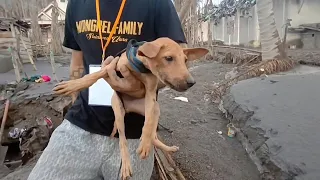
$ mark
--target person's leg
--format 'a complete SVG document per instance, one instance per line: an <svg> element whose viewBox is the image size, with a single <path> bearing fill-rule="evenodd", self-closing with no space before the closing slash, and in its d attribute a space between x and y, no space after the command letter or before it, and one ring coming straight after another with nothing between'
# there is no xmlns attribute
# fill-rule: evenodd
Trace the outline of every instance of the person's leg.
<svg viewBox="0 0 320 180"><path fill-rule="evenodd" d="M99 174L102 161L101 144L98 148L97 135L92 134L72 124L68 121L64 120L62 124L54 131L47 146L43 152L36 165L33 169L28 178L28 180L91 180L102 179L101 173Z"/></svg>
<svg viewBox="0 0 320 180"><path fill-rule="evenodd" d="M106 144L102 168L102 173L105 180L117 180L121 179L120 169L121 167L121 161L119 145L119 139L115 138L113 138L105 137L105 138L104 142L108 142ZM136 151L139 145L140 141L139 139L128 139L128 147L130 155L130 159L132 168L132 178L129 179L132 180L150 180L152 173L154 165L154 151L152 150L149 155L149 157L143 160L140 159L139 156Z"/></svg>

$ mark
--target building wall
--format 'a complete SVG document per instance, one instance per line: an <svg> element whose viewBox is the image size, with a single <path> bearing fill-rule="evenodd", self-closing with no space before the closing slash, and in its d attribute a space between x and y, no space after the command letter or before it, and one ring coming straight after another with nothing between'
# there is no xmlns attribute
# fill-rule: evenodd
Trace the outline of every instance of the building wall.
<svg viewBox="0 0 320 180"><path fill-rule="evenodd" d="M256 6L253 6L250 11L252 16L250 17L237 17L241 14L237 13L234 17L225 17L221 19L219 24L213 26L213 35L214 39L220 40L224 41L225 44L229 44L229 37L232 45L244 44L245 45L252 41L257 41L260 39L259 34L259 27ZM284 31L285 33L284 24L286 23L286 19L292 19L291 23L291 27L299 27L299 25L303 24L320 23L320 0L305 0L304 4L300 12L299 14L298 12L300 5L298 0L274 0L274 13L276 24L277 29L279 33L281 40L284 36ZM287 37L287 41L304 38L311 40L308 34L303 35L299 33L288 33ZM229 35L227 32L227 23L234 19L234 32ZM206 26L202 26L202 30L206 38L207 31ZM316 39L316 35L313 37L311 33L310 37ZM305 41L310 44L310 41L306 40L302 40ZM308 45L304 47L311 47L311 45ZM207 22L203 22L202 24L207 24ZM238 29L238 27L238 21L240 25ZM317 42L319 40L314 40ZM206 41L206 39L203 40Z"/></svg>
<svg viewBox="0 0 320 180"><path fill-rule="evenodd" d="M65 13L66 11L68 0L57 0L58 5L59 9L60 7Z"/></svg>
<svg viewBox="0 0 320 180"><path fill-rule="evenodd" d="M303 7L302 7L300 12L298 15L298 10L300 5L297 2L297 0L290 0L289 3L288 14L288 18L290 18L292 19L291 23L292 27L297 27L302 24L320 23L320 1L318 0L305 0Z"/></svg>
<svg viewBox="0 0 320 180"><path fill-rule="evenodd" d="M320 48L320 32L316 31L309 30L311 31L306 31L308 32L301 33L301 39L303 44L303 48L306 49L311 49Z"/></svg>
<svg viewBox="0 0 320 180"><path fill-rule="evenodd" d="M58 7L65 12L66 12L67 2L69 1L65 0L56 0L58 4ZM47 16L43 15L42 14L39 18L39 20L43 20L45 21L50 20ZM59 20L63 20L61 21L65 20L65 15L61 13L60 12L58 19ZM52 8L50 8L44 13L47 14L50 18L52 13Z"/></svg>
<svg viewBox="0 0 320 180"><path fill-rule="evenodd" d="M208 41L208 21L206 22L202 22L200 25L200 30L198 32L198 36L201 41L201 38L204 42Z"/></svg>
<svg viewBox="0 0 320 180"><path fill-rule="evenodd" d="M222 37L222 36L224 29L223 23L220 23L216 25L213 25L213 30L212 28L213 34L213 38L220 41L224 41L224 37Z"/></svg>

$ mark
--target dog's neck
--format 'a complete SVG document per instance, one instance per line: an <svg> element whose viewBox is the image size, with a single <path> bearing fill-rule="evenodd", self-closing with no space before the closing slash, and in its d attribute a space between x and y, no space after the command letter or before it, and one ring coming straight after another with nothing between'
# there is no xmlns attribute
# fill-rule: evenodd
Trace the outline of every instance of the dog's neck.
<svg viewBox="0 0 320 180"><path fill-rule="evenodd" d="M127 46L126 50L126 54L130 65L132 70L133 70L139 73L151 73L151 72L148 68L146 64L145 57L140 56L137 54L138 50L138 48L145 42L138 42L134 40L130 40Z"/></svg>

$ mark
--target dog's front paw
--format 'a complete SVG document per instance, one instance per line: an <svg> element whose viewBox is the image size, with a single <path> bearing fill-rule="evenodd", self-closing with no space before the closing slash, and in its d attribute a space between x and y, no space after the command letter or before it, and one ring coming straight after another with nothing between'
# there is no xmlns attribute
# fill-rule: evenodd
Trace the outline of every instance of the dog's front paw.
<svg viewBox="0 0 320 180"><path fill-rule="evenodd" d="M151 149L152 147L153 149L153 145L151 139L152 138L142 138L142 139L137 150L137 152L139 155L141 159L145 159L149 156Z"/></svg>
<svg viewBox="0 0 320 180"><path fill-rule="evenodd" d="M80 90L81 89L81 85L82 85L80 80L76 81L74 80L71 80L67 81L63 81L57 84L53 89L54 93L60 95L70 95Z"/></svg>
<svg viewBox="0 0 320 180"><path fill-rule="evenodd" d="M130 160L128 159L122 159L121 172L121 178L122 180L126 180L130 179L131 176L132 178L132 168L130 162Z"/></svg>

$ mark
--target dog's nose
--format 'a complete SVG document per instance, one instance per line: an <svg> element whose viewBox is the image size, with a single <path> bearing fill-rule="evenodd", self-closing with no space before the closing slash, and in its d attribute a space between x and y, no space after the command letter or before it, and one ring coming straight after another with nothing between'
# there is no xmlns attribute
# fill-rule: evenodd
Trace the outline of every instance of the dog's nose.
<svg viewBox="0 0 320 180"><path fill-rule="evenodd" d="M186 81L187 83L188 88L192 87L196 82L195 81L192 76L189 76Z"/></svg>
<svg viewBox="0 0 320 180"><path fill-rule="evenodd" d="M187 85L189 88L193 86L196 82L194 81L192 82L187 82Z"/></svg>

